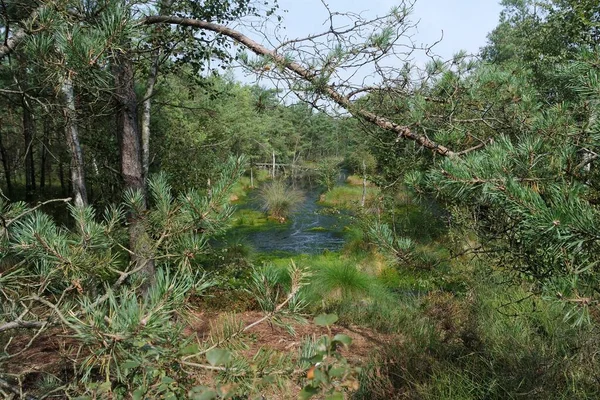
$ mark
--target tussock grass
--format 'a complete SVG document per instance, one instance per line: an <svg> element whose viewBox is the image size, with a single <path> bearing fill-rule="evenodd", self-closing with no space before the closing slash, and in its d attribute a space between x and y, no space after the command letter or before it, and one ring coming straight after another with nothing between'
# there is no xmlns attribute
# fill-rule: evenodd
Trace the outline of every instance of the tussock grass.
<svg viewBox="0 0 600 400"><path fill-rule="evenodd" d="M260 190L260 198L263 211L267 213L270 217L284 221L303 200L304 196L302 192L289 186L285 183L281 181L274 181L263 186Z"/></svg>
<svg viewBox="0 0 600 400"><path fill-rule="evenodd" d="M304 296L314 309L318 309L342 302L369 299L386 289L375 276L365 271L361 268L359 259L352 257L346 257L339 253L326 253L328 254L294 257L297 265L307 268L311 274L310 283L304 290ZM290 258L269 260L266 267L279 271L280 283L284 285L288 284L288 278L285 273Z"/></svg>

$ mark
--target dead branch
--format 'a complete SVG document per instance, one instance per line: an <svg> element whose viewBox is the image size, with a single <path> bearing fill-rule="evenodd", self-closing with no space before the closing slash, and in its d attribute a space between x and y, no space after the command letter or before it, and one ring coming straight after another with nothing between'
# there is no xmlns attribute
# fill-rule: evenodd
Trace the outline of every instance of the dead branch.
<svg viewBox="0 0 600 400"><path fill-rule="evenodd" d="M307 68L294 61L290 61L284 56L273 50L269 49L238 31L225 26L190 18L184 18L169 16L148 16L140 21L141 24L150 25L164 23L197 28L214 32L228 37L244 46L259 56L269 57L280 66L292 72L298 77L314 85L318 84L319 75ZM363 119L385 130L396 132L398 140L405 139L414 141L423 147L443 156L456 156L456 153L448 148L433 141L427 137L414 132L410 127L397 124L384 117L378 115L357 106L347 97L337 91L333 85L327 84L322 90L327 97L356 117Z"/></svg>

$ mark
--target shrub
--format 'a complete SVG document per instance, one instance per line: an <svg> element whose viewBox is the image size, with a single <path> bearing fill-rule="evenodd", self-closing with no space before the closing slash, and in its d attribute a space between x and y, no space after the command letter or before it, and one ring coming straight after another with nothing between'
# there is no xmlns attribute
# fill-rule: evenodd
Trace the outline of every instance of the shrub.
<svg viewBox="0 0 600 400"><path fill-rule="evenodd" d="M372 174L376 172L377 166L377 161L375 157L365 149L358 149L348 155L347 155L344 161L344 167L348 169L351 172L362 176L363 172L363 161L366 168L366 174Z"/></svg>
<svg viewBox="0 0 600 400"><path fill-rule="evenodd" d="M317 169L317 180L319 184L325 187L327 191L331 191L333 189L339 178L340 171L339 168L339 162L335 159L326 159L319 162Z"/></svg>

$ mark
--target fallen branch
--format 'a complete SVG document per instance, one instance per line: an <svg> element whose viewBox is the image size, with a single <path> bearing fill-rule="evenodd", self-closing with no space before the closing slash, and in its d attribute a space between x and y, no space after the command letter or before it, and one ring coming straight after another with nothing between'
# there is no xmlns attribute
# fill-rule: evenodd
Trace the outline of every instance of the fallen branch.
<svg viewBox="0 0 600 400"><path fill-rule="evenodd" d="M44 321L26 321L16 320L12 321L0 325L0 333L9 330L22 328L27 329L35 329L44 327L48 323Z"/></svg>

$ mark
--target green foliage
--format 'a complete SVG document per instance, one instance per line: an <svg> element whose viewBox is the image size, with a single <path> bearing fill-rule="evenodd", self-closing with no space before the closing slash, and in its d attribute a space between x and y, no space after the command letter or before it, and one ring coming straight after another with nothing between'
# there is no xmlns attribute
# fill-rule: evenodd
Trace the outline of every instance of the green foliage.
<svg viewBox="0 0 600 400"><path fill-rule="evenodd" d="M314 324L327 327L329 331L329 335L316 339L311 340L305 344L301 360L309 366L307 373L307 383L299 394L299 399L309 399L316 395L325 396L324 399L345 399L344 393L352 392L358 389L358 383L357 376L361 369L351 366L345 358L339 352L340 347L347 347L352 344L352 339L346 335L340 334L331 337L331 327L337 320L337 316L333 314L322 314L315 317Z"/></svg>
<svg viewBox="0 0 600 400"><path fill-rule="evenodd" d="M352 173L361 176L366 173L366 174L371 175L375 173L377 168L377 161L375 157L366 149L356 149L349 153L346 157L343 163L344 167L348 169Z"/></svg>
<svg viewBox="0 0 600 400"><path fill-rule="evenodd" d="M470 273L470 278L465 278L472 286L468 296L457 296L447 292L433 292L421 299L403 305L402 318L395 318L396 328L400 330L402 339L373 355L371 362L362 369L360 389L355 398L386 399L398 392L406 393L408 398L446 399L463 398L487 398L494 399L513 398L526 391L531 399L593 398L597 395L597 388L592 377L596 375L598 366L587 357L596 340L597 333L593 327L576 327L564 321L564 306L554 301L542 300L521 288L498 283L504 278L479 264L475 266L480 272ZM381 314L390 319L384 307Z"/></svg>
<svg viewBox="0 0 600 400"><path fill-rule="evenodd" d="M315 293L316 297L325 299L330 298L334 300L346 300L350 298L359 298L370 294L376 284L373 278L368 274L361 271L352 261L338 260L332 260L328 263L323 263L314 265L314 280L310 290Z"/></svg>
<svg viewBox="0 0 600 400"><path fill-rule="evenodd" d="M331 191L334 187L338 181L340 172L339 167L339 161L335 159L325 159L320 161L317 165L317 182L321 185L325 187L327 191Z"/></svg>
<svg viewBox="0 0 600 400"><path fill-rule="evenodd" d="M93 389L98 377L103 377L108 384L108 392L119 398L124 398L132 392L136 396L162 396L180 398L185 392L185 385L190 383L190 379L177 365L179 356L190 343L190 340L181 340L183 325L176 322L178 316L182 318L187 298L193 292L199 294L211 284L207 281L184 273L172 276L169 272L159 270L154 284L142 300L129 288L125 288L116 293L108 288L106 294L108 299L100 304L93 299L81 298L81 317L68 317L68 326L76 332L75 336L90 355L82 363L80 373L82 377L80 383L87 384L88 390ZM102 384L95 392L99 394Z"/></svg>

